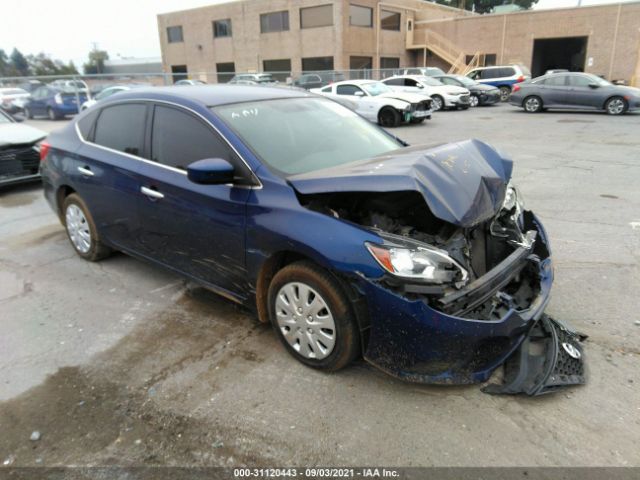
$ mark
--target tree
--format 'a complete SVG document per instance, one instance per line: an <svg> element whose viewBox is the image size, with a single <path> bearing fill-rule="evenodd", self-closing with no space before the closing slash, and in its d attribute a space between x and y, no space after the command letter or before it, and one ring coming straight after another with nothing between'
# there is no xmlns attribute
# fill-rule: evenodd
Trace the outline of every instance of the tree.
<svg viewBox="0 0 640 480"><path fill-rule="evenodd" d="M17 76L28 76L30 72L29 71L29 65L26 59L22 53L18 49L14 48L10 56L10 64L12 69Z"/></svg>
<svg viewBox="0 0 640 480"><path fill-rule="evenodd" d="M9 59L6 53L3 49L0 49L0 76L9 76Z"/></svg>
<svg viewBox="0 0 640 480"><path fill-rule="evenodd" d="M77 74L78 72L73 62L65 63L58 59L54 59L42 52L36 55L28 55L27 59L30 69L33 74L38 76L51 75L66 75Z"/></svg>
<svg viewBox="0 0 640 480"><path fill-rule="evenodd" d="M436 3L458 8L462 8L482 14L491 12L494 7L502 5L513 4L517 5L525 9L529 9L539 1L537 0L434 0Z"/></svg>
<svg viewBox="0 0 640 480"><path fill-rule="evenodd" d="M83 65L84 73L89 74L104 73L104 62L109 59L108 51L100 50L96 48L89 52L88 62Z"/></svg>

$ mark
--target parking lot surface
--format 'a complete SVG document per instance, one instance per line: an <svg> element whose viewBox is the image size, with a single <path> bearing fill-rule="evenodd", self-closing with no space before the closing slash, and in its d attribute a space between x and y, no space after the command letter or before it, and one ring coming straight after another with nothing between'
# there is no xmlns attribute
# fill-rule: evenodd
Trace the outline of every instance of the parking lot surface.
<svg viewBox="0 0 640 480"><path fill-rule="evenodd" d="M74 253L59 222L44 200L39 185L13 187L0 192L0 460L15 465L118 464L233 465L553 466L640 465L640 369L640 266L640 114L617 117L586 113L550 113L530 115L505 104L462 112L439 112L426 124L398 127L392 132L412 144L434 144L473 137L487 141L514 158L514 180L524 194L526 205L542 217L551 239L557 276L548 312L590 336L586 344L589 384L546 397L531 398L485 395L476 387L438 387L407 384L379 372L362 361L334 375L308 369L289 356L268 326L261 324L248 312L165 271L120 254L99 263L86 263ZM65 123L34 120L28 123L51 132ZM29 439L35 430L42 436L36 442Z"/></svg>

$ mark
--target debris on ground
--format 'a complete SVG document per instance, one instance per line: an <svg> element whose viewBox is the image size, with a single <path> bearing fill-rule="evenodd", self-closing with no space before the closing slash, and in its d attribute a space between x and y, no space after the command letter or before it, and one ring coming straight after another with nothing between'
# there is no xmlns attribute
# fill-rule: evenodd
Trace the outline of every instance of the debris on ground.
<svg viewBox="0 0 640 480"><path fill-rule="evenodd" d="M41 436L41 433L38 431L33 431L30 436L30 440L32 441L36 441L40 440Z"/></svg>

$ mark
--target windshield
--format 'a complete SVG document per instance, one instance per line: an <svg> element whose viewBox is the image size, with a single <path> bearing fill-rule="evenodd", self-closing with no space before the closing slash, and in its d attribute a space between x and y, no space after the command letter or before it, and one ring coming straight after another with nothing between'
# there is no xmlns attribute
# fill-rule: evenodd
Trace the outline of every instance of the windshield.
<svg viewBox="0 0 640 480"><path fill-rule="evenodd" d="M263 162L280 174L287 175L311 172L375 156L401 148L401 144L376 126L345 107L330 100L318 98L290 98L219 106L212 109L231 129L235 131Z"/></svg>
<svg viewBox="0 0 640 480"><path fill-rule="evenodd" d="M440 86L444 85L443 83L436 79L435 78L423 76L418 79L419 82L426 85L431 86Z"/></svg>
<svg viewBox="0 0 640 480"><path fill-rule="evenodd" d="M475 85L476 82L473 80L467 77L459 75L457 75L453 77L464 85L467 86L471 86Z"/></svg>
<svg viewBox="0 0 640 480"><path fill-rule="evenodd" d="M381 82L373 82L371 83L362 84L361 87L365 89L370 96L375 96L386 93L392 92L392 89L385 84Z"/></svg>

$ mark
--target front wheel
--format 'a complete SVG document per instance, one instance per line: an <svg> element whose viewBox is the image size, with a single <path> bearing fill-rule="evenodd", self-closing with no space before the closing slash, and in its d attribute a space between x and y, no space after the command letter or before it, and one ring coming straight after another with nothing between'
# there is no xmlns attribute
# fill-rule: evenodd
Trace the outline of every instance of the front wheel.
<svg viewBox="0 0 640 480"><path fill-rule="evenodd" d="M99 238L93 219L85 203L80 196L74 193L66 197L63 204L64 224L68 237L74 249L79 256L89 261L97 261L108 256L111 252L111 249L102 243Z"/></svg>
<svg viewBox="0 0 640 480"><path fill-rule="evenodd" d="M511 88L507 86L501 86L500 88L499 86L500 94L500 100L504 102L508 100L511 93Z"/></svg>
<svg viewBox="0 0 640 480"><path fill-rule="evenodd" d="M28 119L33 119L34 117L34 116L31 110L27 107L25 107L23 111L24 112L24 116Z"/></svg>
<svg viewBox="0 0 640 480"><path fill-rule="evenodd" d="M613 97L606 101L605 108L606 112L611 115L620 115L626 112L628 108L628 105L625 99L621 97Z"/></svg>
<svg viewBox="0 0 640 480"><path fill-rule="evenodd" d="M432 109L433 111L437 111L442 110L444 106L444 102L443 98L439 95L433 95L432 98Z"/></svg>
<svg viewBox="0 0 640 480"><path fill-rule="evenodd" d="M477 95L471 95L470 98L470 107L477 107L479 104L480 103L479 98Z"/></svg>
<svg viewBox="0 0 640 480"><path fill-rule="evenodd" d="M384 107L380 112L378 116L378 121L381 126L388 127L397 127L401 121L401 117L399 112L391 107Z"/></svg>
<svg viewBox="0 0 640 480"><path fill-rule="evenodd" d="M285 267L276 274L269 287L269 309L272 325L281 341L289 353L303 364L315 368L330 371L336 371L348 365L360 352L358 328L347 297L338 282L330 273L307 261L292 263Z"/></svg>
<svg viewBox="0 0 640 480"><path fill-rule="evenodd" d="M543 106L542 99L537 96L530 96L525 98L523 102L523 106L526 112L531 113L537 113L543 110Z"/></svg>

